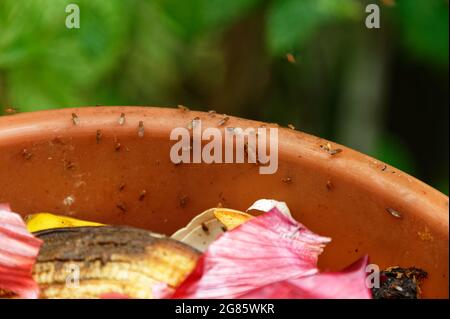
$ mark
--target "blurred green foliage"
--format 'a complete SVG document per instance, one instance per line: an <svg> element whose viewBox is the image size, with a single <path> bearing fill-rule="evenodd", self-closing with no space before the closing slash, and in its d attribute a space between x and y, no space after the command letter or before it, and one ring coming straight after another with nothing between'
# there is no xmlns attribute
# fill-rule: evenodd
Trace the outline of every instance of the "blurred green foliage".
<svg viewBox="0 0 450 319"><path fill-rule="evenodd" d="M448 119L439 125L422 123L422 116L417 115L409 121L400 121L420 109L432 119L448 115L448 0L393 0L387 1L339 0L28 0L0 0L0 107L15 107L22 111L89 105L171 105L184 104L196 109L215 108L221 112L283 124L291 123L302 130L349 145L407 171L448 192L448 146L440 146L443 132L448 132ZM376 2L381 8L381 30L364 28L365 5ZM70 3L78 3L81 13L81 29L65 28L65 7ZM420 152L419 144L432 150L437 163L431 165ZM426 77L426 83L418 85L412 90L402 86L402 82L418 83ZM414 121L421 126L421 136L410 135ZM433 99L421 92L435 92ZM290 54L291 64L285 57Z"/></svg>

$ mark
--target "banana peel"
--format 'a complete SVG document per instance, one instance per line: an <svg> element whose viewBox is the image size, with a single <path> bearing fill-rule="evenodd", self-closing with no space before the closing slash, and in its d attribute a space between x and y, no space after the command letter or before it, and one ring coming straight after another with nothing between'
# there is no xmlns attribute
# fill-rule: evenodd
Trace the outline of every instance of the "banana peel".
<svg viewBox="0 0 450 319"><path fill-rule="evenodd" d="M159 234L144 230L125 226L106 226L102 227L77 227L50 229L37 232L33 235L44 241L33 269L33 278L39 285L41 292L40 298L100 298L103 294L113 293L122 295L132 298L157 298L156 292L162 284L169 290L177 287L193 270L197 263L200 252L187 245Z"/></svg>
<svg viewBox="0 0 450 319"><path fill-rule="evenodd" d="M249 220L253 218L254 216L244 212L230 209L222 208L215 208L213 213L216 218L225 226L227 230L231 230L235 228Z"/></svg>
<svg viewBox="0 0 450 319"><path fill-rule="evenodd" d="M25 219L26 226L28 231L32 233L44 230L58 228L77 227L100 226L104 226L104 224L93 222L81 220L65 216L57 215L49 213L39 213L37 214L28 215Z"/></svg>

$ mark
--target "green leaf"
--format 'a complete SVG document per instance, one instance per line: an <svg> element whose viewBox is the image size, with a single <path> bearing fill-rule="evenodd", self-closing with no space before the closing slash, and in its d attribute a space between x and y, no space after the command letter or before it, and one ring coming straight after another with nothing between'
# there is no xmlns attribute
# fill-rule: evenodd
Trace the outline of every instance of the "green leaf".
<svg viewBox="0 0 450 319"><path fill-rule="evenodd" d="M205 24L209 26L219 26L231 23L234 20L239 18L246 14L263 2L262 0L206 0L205 2L203 15L204 15Z"/></svg>
<svg viewBox="0 0 450 319"><path fill-rule="evenodd" d="M399 25L403 34L403 41L407 48L411 49L414 55L419 58L437 65L448 65L449 49L449 8L448 1L440 0L399 0L395 10Z"/></svg>
<svg viewBox="0 0 450 319"><path fill-rule="evenodd" d="M214 31L217 28L230 23L234 20L239 18L254 8L264 0L192 0L188 1L172 0L158 0L159 5L167 17L167 21L174 31L185 40L190 41L197 37L202 35L206 32Z"/></svg>
<svg viewBox="0 0 450 319"><path fill-rule="evenodd" d="M288 51L294 50L310 40L316 30L325 24L340 19L355 19L360 16L362 11L360 3L352 0L279 0L274 2L269 11L267 29L268 33L267 38L269 48L272 53L277 54L282 54Z"/></svg>
<svg viewBox="0 0 450 319"><path fill-rule="evenodd" d="M116 66L126 47L127 34L129 30L130 7L134 1L124 2L120 0L76 1L80 8L80 29L68 29L65 25L66 14L65 9L71 1L40 0L23 2L12 0L2 0L0 14L0 28L2 32L0 38L0 69L6 76L9 102L23 110L72 106L88 103L87 97L90 89Z"/></svg>

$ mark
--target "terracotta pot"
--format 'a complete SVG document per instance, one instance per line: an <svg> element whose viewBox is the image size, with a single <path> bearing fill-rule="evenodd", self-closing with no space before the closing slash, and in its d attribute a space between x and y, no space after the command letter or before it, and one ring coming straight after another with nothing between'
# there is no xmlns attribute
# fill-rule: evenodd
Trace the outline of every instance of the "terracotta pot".
<svg viewBox="0 0 450 319"><path fill-rule="evenodd" d="M321 146L328 143L323 139L289 129L279 128L279 169L274 175L261 175L256 164L186 164L174 165L170 160L169 151L174 142L169 140L170 130L175 127L185 127L194 117L200 117L203 126L219 127L220 115L174 109L133 107L94 107L45 111L0 117L0 202L9 202L14 210L24 215L45 211L106 223L131 225L169 234L183 226L196 214L219 203L227 207L244 210L258 198L272 198L287 202L295 218L319 234L332 237L333 241L328 245L320 259L320 268L338 270L366 254L382 268L395 265L421 267L430 273L423 287L424 297L448 297L448 254L449 232L448 197L418 180L388 165L343 146L331 143L332 147L343 149L339 154L331 155ZM231 117L224 127L258 127L263 123ZM138 137L138 121L144 121L144 137ZM118 122L121 112L126 114L126 123L121 126ZM72 112L78 115L77 125L73 123Z"/></svg>

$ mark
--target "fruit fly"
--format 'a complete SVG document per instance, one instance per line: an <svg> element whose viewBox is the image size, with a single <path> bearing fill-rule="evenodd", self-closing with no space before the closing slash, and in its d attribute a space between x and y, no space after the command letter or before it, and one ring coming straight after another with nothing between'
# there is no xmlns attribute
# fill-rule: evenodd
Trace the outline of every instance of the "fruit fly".
<svg viewBox="0 0 450 319"><path fill-rule="evenodd" d="M200 122L200 118L199 117L195 117L194 119L189 122L187 127L189 131L190 130L191 130L197 126L198 122L199 120Z"/></svg>
<svg viewBox="0 0 450 319"><path fill-rule="evenodd" d="M16 108L12 107L6 107L4 110L5 114L14 114L18 112L18 110Z"/></svg>
<svg viewBox="0 0 450 319"><path fill-rule="evenodd" d="M189 197L186 195L184 195L180 197L179 200L179 204L181 208L185 208L189 200Z"/></svg>
<svg viewBox="0 0 450 319"><path fill-rule="evenodd" d="M24 159L29 160L31 159L32 155L32 154L29 150L25 149L22 150L22 155Z"/></svg>
<svg viewBox="0 0 450 319"><path fill-rule="evenodd" d="M120 202L116 204L116 207L123 213L124 213L127 211L126 204L124 202Z"/></svg>
<svg viewBox="0 0 450 319"><path fill-rule="evenodd" d="M398 218L402 218L402 214L401 213L397 211L392 208L387 208L386 211L390 213L393 217Z"/></svg>
<svg viewBox="0 0 450 319"><path fill-rule="evenodd" d="M144 138L144 125L143 121L139 121L138 130L138 137L142 138L143 136Z"/></svg>
<svg viewBox="0 0 450 319"><path fill-rule="evenodd" d="M72 121L74 125L78 125L80 122L79 118L78 118L77 114L73 113L71 114L72 118Z"/></svg>
<svg viewBox="0 0 450 319"><path fill-rule="evenodd" d="M342 152L343 150L339 148L335 149L332 149L332 147L330 143L325 144L327 145L321 145L320 147L325 150L328 154L333 155L335 155Z"/></svg>
<svg viewBox="0 0 450 319"><path fill-rule="evenodd" d="M64 160L64 163L65 169L69 170L74 168L74 166L75 166L73 162L71 161Z"/></svg>
<svg viewBox="0 0 450 319"><path fill-rule="evenodd" d="M224 125L225 124L229 121L230 118L227 116L226 116L220 120L218 124L220 126Z"/></svg>
<svg viewBox="0 0 450 319"><path fill-rule="evenodd" d="M205 232L207 234L209 233L209 229L205 223L201 223L201 227L204 233Z"/></svg>
<svg viewBox="0 0 450 319"><path fill-rule="evenodd" d="M331 191L332 190L334 186L331 181L327 181L326 184L326 186L327 190Z"/></svg>
<svg viewBox="0 0 450 319"><path fill-rule="evenodd" d="M124 125L126 120L125 115L125 113L121 113L121 114L118 121L119 125Z"/></svg>
<svg viewBox="0 0 450 319"><path fill-rule="evenodd" d="M139 195L139 200L141 201L145 198L147 193L146 190L142 190Z"/></svg>
<svg viewBox="0 0 450 319"><path fill-rule="evenodd" d="M96 133L96 140L97 144L99 144L101 140L102 136L102 134L101 130L97 130Z"/></svg>

